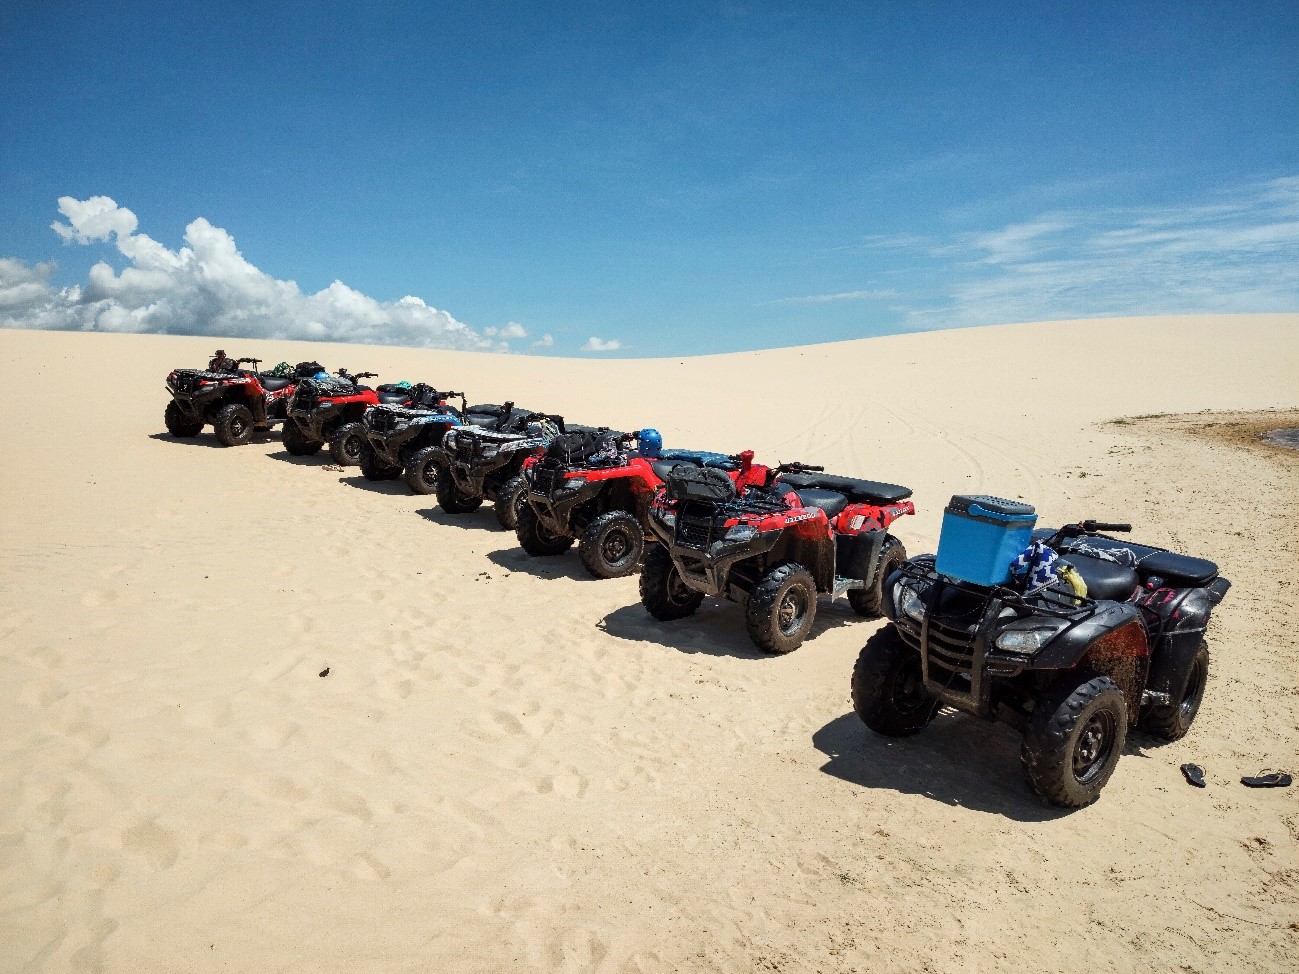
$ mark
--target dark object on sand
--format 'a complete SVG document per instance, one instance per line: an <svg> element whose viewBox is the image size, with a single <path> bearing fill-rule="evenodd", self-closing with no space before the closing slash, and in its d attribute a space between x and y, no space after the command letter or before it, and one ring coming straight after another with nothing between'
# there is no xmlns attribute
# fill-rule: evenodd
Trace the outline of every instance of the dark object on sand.
<svg viewBox="0 0 1299 974"><path fill-rule="evenodd" d="M319 677L326 677L330 674L330 669L331 668L327 667L319 673Z"/></svg>
<svg viewBox="0 0 1299 974"><path fill-rule="evenodd" d="M1188 783L1198 788L1205 788L1206 784L1203 769L1197 765L1192 763L1181 764L1180 769Z"/></svg>
<svg viewBox="0 0 1299 974"><path fill-rule="evenodd" d="M1241 777L1241 783L1247 787L1256 788L1278 788L1289 787L1292 783L1292 776L1284 772L1274 772L1251 776Z"/></svg>
<svg viewBox="0 0 1299 974"><path fill-rule="evenodd" d="M1284 448L1299 450L1299 428L1283 428L1268 431L1261 435L1262 440L1267 444Z"/></svg>

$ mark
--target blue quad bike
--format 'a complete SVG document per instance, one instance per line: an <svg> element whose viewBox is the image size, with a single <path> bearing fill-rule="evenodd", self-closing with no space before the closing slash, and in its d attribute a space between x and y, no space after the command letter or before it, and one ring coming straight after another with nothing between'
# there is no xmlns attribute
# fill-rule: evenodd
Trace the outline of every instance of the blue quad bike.
<svg viewBox="0 0 1299 974"><path fill-rule="evenodd" d="M921 555L904 562L884 583L883 609L890 622L861 649L850 684L854 709L870 730L894 738L919 733L943 705L991 721L1004 720L1022 732L1021 762L1029 785L1043 800L1058 806L1077 809L1095 801L1113 773L1133 723L1157 740L1174 741L1186 735L1200 708L1210 668L1206 632L1212 610L1231 587L1213 562L1106 536L1130 531L1130 525L1084 521L1052 531L1031 529L1035 517L1030 506L988 497L955 497L947 509L938 555ZM981 541L961 532L961 520L972 512L993 527ZM1014 573L1007 567L1026 540L1038 561ZM1019 518L1020 535L1007 546L1005 520Z"/></svg>

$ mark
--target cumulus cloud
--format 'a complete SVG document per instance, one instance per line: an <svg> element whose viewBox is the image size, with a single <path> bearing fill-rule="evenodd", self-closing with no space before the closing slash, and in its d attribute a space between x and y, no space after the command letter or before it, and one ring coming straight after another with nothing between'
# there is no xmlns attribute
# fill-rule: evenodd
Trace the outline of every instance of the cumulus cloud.
<svg viewBox="0 0 1299 974"><path fill-rule="evenodd" d="M80 245L111 243L129 263L119 274L105 261L93 265L84 286L56 287L50 284L52 263L29 265L13 258L0 258L0 327L10 327L329 341L507 351L509 340L527 337L526 329L514 321L500 329L477 331L417 297L407 296L395 301L378 301L338 281L313 294L303 293L295 282L276 279L244 259L230 233L200 217L186 227L183 247L174 251L140 232L136 215L107 196L86 199L59 198L59 211L65 220L51 226L66 243Z"/></svg>
<svg viewBox="0 0 1299 974"><path fill-rule="evenodd" d="M582 347L582 351L597 352L602 352L617 351L623 347L621 341L614 339L607 341L592 335Z"/></svg>
<svg viewBox="0 0 1299 974"><path fill-rule="evenodd" d="M532 343L532 348L551 348L554 344L554 339L552 335L547 333Z"/></svg>

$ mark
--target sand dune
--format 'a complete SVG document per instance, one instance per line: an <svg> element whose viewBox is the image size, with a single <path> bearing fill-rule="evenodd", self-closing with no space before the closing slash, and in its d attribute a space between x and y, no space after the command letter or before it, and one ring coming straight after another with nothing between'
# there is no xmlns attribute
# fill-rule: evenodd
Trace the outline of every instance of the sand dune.
<svg viewBox="0 0 1299 974"><path fill-rule="evenodd" d="M1299 771L1299 454L1253 444L1257 425L1299 425L1299 314L1065 322L898 336L821 346L687 359L578 361L350 346L226 341L231 354L324 363L468 390L473 401L513 400L585 422L662 429L669 446L740 450L914 486L919 514L895 526L912 553L933 549L948 495L981 490L1034 501L1044 519L1132 519L1139 539L1214 558L1236 585L1214 619L1212 682L1189 738L1161 748L1137 738L1098 805L1067 815L1038 803L1021 783L1013 733L947 714L921 737L897 742L869 736L848 706L848 677L858 649L877 625L823 600L815 636L788 658L753 653L737 606L712 604L678 625L654 625L638 604L635 579L589 581L575 557L529 560L486 509L457 518L403 488L286 455L277 439L232 450L163 433L166 371L206 360L212 339L0 331L7 374L0 504L0 971L1020 971L1283 971L1299 966L1299 790L1248 792L1235 779L1268 766ZM1176 768L1191 759L1208 769L1209 790L1186 788Z"/></svg>

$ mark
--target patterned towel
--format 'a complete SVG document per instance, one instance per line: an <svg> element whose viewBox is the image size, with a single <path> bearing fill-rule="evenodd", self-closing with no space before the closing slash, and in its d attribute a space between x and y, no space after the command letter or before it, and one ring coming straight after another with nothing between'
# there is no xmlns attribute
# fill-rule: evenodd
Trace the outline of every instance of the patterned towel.
<svg viewBox="0 0 1299 974"><path fill-rule="evenodd" d="M1011 577L1021 582L1027 594L1060 583L1060 576L1056 568L1059 557L1055 551L1040 541L1035 541L1011 562Z"/></svg>

